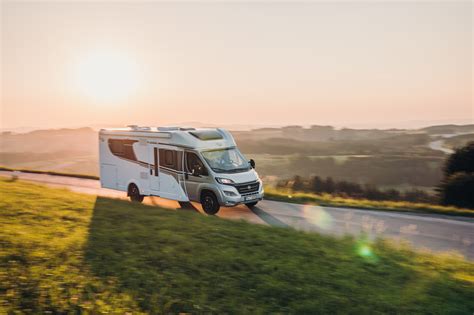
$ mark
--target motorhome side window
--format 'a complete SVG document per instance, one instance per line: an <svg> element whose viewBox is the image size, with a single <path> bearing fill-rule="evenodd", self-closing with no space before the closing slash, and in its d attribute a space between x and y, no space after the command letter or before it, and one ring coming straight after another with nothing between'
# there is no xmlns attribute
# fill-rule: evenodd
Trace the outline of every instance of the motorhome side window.
<svg viewBox="0 0 474 315"><path fill-rule="evenodd" d="M173 152L169 150L166 150L165 153L165 165L170 166L174 166L174 163Z"/></svg>
<svg viewBox="0 0 474 315"><path fill-rule="evenodd" d="M108 141L109 147L113 155L126 159L135 161L136 159L135 153L133 149L133 143L137 142L137 140L121 139L109 139Z"/></svg>
<svg viewBox="0 0 474 315"><path fill-rule="evenodd" d="M200 169L202 175L207 176L208 174L207 170L199 157L194 153L190 152L186 152L186 164L187 172L192 173L193 173L193 169Z"/></svg>
<svg viewBox="0 0 474 315"><path fill-rule="evenodd" d="M174 151L176 150L163 149L159 149L160 159L160 165L164 167L180 171L182 170L182 152Z"/></svg>

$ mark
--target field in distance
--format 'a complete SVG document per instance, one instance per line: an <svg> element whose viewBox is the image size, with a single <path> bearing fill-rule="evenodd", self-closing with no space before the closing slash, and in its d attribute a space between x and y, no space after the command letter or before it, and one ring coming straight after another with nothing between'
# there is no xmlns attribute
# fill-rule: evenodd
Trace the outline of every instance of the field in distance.
<svg viewBox="0 0 474 315"><path fill-rule="evenodd" d="M474 125L445 125L413 130L392 129L388 130L368 129L335 129L329 126L313 126L309 128L294 126L279 128L265 128L249 131L237 131L233 132L240 149L250 158L254 158L257 162L258 171L267 184L273 184L277 179L290 178L296 175L310 176L314 175L364 184L370 184L382 188L393 188L400 189L417 188L430 191L438 184L442 177L442 166L447 156L446 151L474 140ZM21 134L5 132L0 134L0 164L9 167L98 175L98 154L97 131L90 128L42 130Z"/></svg>

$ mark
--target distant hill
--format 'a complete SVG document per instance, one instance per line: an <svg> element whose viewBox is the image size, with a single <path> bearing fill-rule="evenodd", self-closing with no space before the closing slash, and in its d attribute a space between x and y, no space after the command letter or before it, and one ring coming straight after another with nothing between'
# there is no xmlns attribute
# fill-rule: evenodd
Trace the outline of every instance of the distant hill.
<svg viewBox="0 0 474 315"><path fill-rule="evenodd" d="M231 131L241 151L248 157L256 160L259 174L266 178L287 178L297 175L310 175L331 176L335 179L386 186L432 187L438 184L442 174L441 169L447 153L431 148L430 143L442 141L446 147L458 146L472 139L472 135L460 136L449 138L438 136L442 134L466 134L474 131L474 125L446 125L432 126L420 129L338 129L331 126L314 125L309 127L292 125L278 128L268 127L244 131L236 130ZM98 129L87 128L37 130L24 133L0 132L0 165L11 167L24 168L98 175Z"/></svg>
<svg viewBox="0 0 474 315"><path fill-rule="evenodd" d="M420 130L430 134L448 134L465 133L469 133L473 132L474 134L474 124L463 125L459 125L450 124L446 125L440 125L432 126L420 129Z"/></svg>
<svg viewBox="0 0 474 315"><path fill-rule="evenodd" d="M46 153L52 153L58 151L71 151L87 153L93 153L97 152L97 132L89 127L74 129L59 129L37 130L26 133L18 133L4 132L0 134L0 152L23 152Z"/></svg>

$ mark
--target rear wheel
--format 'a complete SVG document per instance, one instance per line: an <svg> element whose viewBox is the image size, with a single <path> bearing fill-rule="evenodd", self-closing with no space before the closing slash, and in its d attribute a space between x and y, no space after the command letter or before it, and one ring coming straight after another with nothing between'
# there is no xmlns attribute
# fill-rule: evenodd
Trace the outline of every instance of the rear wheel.
<svg viewBox="0 0 474 315"><path fill-rule="evenodd" d="M247 203L246 206L250 208L252 208L257 205L258 201L254 201L256 202Z"/></svg>
<svg viewBox="0 0 474 315"><path fill-rule="evenodd" d="M144 196L140 194L138 187L134 184L130 184L128 190L128 195L130 198L132 202L137 202L141 203L143 201L144 197Z"/></svg>
<svg viewBox="0 0 474 315"><path fill-rule="evenodd" d="M208 192L203 192L201 198L201 204L203 209L206 214L210 215L214 215L219 211L220 207L217 198L214 193L207 191Z"/></svg>

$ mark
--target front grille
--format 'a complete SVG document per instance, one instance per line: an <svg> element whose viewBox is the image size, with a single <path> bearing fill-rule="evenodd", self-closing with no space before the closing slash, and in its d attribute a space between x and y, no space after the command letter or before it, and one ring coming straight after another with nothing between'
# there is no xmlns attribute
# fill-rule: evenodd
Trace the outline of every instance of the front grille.
<svg viewBox="0 0 474 315"><path fill-rule="evenodd" d="M246 184L239 184L235 185L236 188L241 195L245 195L255 193L259 191L260 182L256 181L258 182L244 183Z"/></svg>

